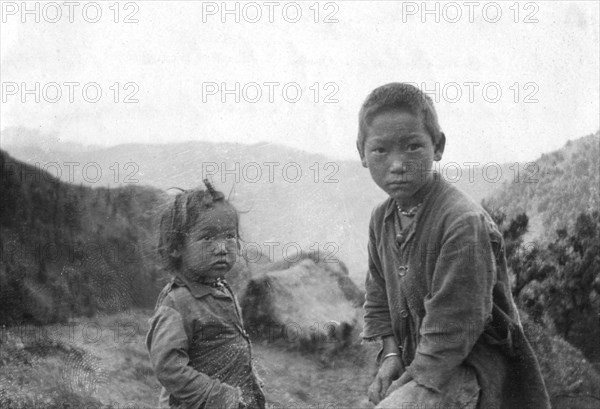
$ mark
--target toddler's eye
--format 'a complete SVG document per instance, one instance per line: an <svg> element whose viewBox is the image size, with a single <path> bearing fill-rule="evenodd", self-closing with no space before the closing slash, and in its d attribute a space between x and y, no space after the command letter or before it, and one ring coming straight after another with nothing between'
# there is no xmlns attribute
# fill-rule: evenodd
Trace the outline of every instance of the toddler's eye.
<svg viewBox="0 0 600 409"><path fill-rule="evenodd" d="M381 147L376 147L372 149L372 152L378 154L382 154L386 152L385 148Z"/></svg>
<svg viewBox="0 0 600 409"><path fill-rule="evenodd" d="M407 150L410 152L414 152L420 149L421 147L421 145L419 144L410 144L409 146L408 144Z"/></svg>

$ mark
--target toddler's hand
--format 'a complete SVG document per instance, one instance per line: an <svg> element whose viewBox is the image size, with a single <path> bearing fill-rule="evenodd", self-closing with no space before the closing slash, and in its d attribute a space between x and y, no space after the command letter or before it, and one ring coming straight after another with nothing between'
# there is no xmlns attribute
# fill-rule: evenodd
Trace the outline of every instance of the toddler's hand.
<svg viewBox="0 0 600 409"><path fill-rule="evenodd" d="M370 401L376 405L385 397L388 389L392 382L400 376L403 369L400 358L395 355L384 360L374 380L368 390L368 396Z"/></svg>
<svg viewBox="0 0 600 409"><path fill-rule="evenodd" d="M238 390L240 394L238 404L238 409L246 409L248 406L246 402L244 401L242 391L240 387L237 387L237 391Z"/></svg>

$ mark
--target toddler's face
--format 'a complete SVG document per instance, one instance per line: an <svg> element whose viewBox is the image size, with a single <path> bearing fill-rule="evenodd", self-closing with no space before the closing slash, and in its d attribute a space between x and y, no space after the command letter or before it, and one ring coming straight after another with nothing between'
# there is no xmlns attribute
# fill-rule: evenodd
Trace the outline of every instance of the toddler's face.
<svg viewBox="0 0 600 409"><path fill-rule="evenodd" d="M434 156L439 160L444 150L433 145L432 137L426 129L421 117L405 111L397 110L392 110L376 115L368 128L365 143L364 163L376 184L390 196L395 199L402 205L414 205L411 200L415 194L430 179Z"/></svg>
<svg viewBox="0 0 600 409"><path fill-rule="evenodd" d="M223 277L232 267L235 262L237 254L237 223L235 211L228 204L215 203L213 207L204 211L186 237L181 252L181 266L183 274L190 279Z"/></svg>

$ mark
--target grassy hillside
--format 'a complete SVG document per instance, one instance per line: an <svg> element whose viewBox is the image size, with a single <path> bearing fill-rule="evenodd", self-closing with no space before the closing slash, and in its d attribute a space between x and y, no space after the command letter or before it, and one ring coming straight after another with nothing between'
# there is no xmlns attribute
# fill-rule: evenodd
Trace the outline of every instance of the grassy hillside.
<svg viewBox="0 0 600 409"><path fill-rule="evenodd" d="M503 210L509 220L521 213L526 213L530 220L530 234L528 238L543 238L554 233L557 229L564 228L572 229L578 215L584 212L589 212L600 207L600 132L596 134L570 141L561 149L542 156L526 169L521 168L519 177L515 180L507 182L489 198L490 207Z"/></svg>
<svg viewBox="0 0 600 409"><path fill-rule="evenodd" d="M157 189L133 186L114 189L85 187L64 183L40 169L15 160L0 150L1 183L0 216L0 246L2 253L0 268L0 323L34 322L45 323L59 321L78 315L92 316L96 312L116 312L135 306L148 306L153 304L157 292L156 283L160 278L157 261L150 249L153 243L154 210L166 199Z"/></svg>

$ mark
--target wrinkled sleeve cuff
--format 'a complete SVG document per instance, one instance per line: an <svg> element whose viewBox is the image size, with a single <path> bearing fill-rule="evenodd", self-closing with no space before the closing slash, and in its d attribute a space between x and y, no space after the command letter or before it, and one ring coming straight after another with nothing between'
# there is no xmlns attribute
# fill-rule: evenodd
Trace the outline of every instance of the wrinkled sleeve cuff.
<svg viewBox="0 0 600 409"><path fill-rule="evenodd" d="M374 342L380 340L384 337L394 335L392 329L391 322L383 322L385 321L374 322L365 320L365 325L363 330L361 334L361 337L364 343Z"/></svg>
<svg viewBox="0 0 600 409"><path fill-rule="evenodd" d="M390 336L394 335L390 332L391 333L386 333L378 335L372 336L366 336L362 335L362 339L361 344L365 344L382 341L383 337Z"/></svg>
<svg viewBox="0 0 600 409"><path fill-rule="evenodd" d="M454 366L450 366L441 358L431 355L427 355L417 352L414 359L411 364L406 370L419 385L426 387L437 392L440 392L452 377L455 368Z"/></svg>

